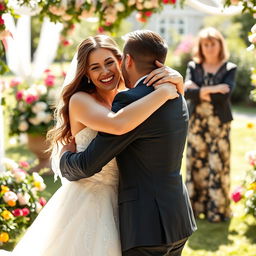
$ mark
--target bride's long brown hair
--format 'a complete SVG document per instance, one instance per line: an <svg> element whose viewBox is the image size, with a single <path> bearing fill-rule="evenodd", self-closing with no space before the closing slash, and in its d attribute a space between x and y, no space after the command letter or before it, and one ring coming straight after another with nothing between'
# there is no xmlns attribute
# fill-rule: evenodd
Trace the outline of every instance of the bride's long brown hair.
<svg viewBox="0 0 256 256"><path fill-rule="evenodd" d="M77 64L76 73L74 78L70 84L69 84L63 89L59 100L57 100L56 109L54 114L55 120L58 120L59 125L52 128L47 134L47 138L51 145L50 151L56 143L59 142L63 144L66 144L70 142L72 138L70 122L69 113L69 103L71 96L77 92L81 91L89 93L93 93L97 90L95 86L92 82L89 82L86 75L87 71L87 62L89 54L94 50L100 48L104 48L110 50L114 55L118 61L121 61L122 55L115 41L108 36L104 35L99 35L92 37L92 36L86 39L79 45L77 55Z"/></svg>

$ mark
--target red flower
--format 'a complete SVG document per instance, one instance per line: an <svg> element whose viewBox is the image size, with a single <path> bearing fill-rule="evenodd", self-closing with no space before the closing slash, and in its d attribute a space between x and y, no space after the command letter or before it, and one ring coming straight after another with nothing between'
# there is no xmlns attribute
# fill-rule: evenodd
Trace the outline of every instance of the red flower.
<svg viewBox="0 0 256 256"><path fill-rule="evenodd" d="M43 197L42 196L39 200L39 203L43 206L45 206L47 202L45 198Z"/></svg>
<svg viewBox="0 0 256 256"><path fill-rule="evenodd" d="M169 0L162 0L163 4L168 4L169 2Z"/></svg>
<svg viewBox="0 0 256 256"><path fill-rule="evenodd" d="M1 15L0 17L0 25L4 25L5 23Z"/></svg>
<svg viewBox="0 0 256 256"><path fill-rule="evenodd" d="M22 211L22 216L25 216L29 215L30 211L28 208L23 208Z"/></svg>
<svg viewBox="0 0 256 256"><path fill-rule="evenodd" d="M100 33L104 33L104 28L102 27L98 27L98 32Z"/></svg>
<svg viewBox="0 0 256 256"><path fill-rule="evenodd" d="M70 40L64 39L62 42L63 47L64 46L68 46L72 44L72 41Z"/></svg>
<svg viewBox="0 0 256 256"><path fill-rule="evenodd" d="M1 3L0 4L0 11L4 11L5 9L5 5Z"/></svg>
<svg viewBox="0 0 256 256"><path fill-rule="evenodd" d="M138 12L136 15L136 19L140 22L144 23L148 21L147 20L145 16L144 16L142 12Z"/></svg>
<svg viewBox="0 0 256 256"><path fill-rule="evenodd" d="M16 217L23 216L23 210L21 209L16 209L12 211L12 214Z"/></svg>
<svg viewBox="0 0 256 256"><path fill-rule="evenodd" d="M171 5L172 4L175 4L176 2L176 0L170 0Z"/></svg>
<svg viewBox="0 0 256 256"><path fill-rule="evenodd" d="M17 100L21 100L23 97L23 91L18 91L16 94L16 98Z"/></svg>
<svg viewBox="0 0 256 256"><path fill-rule="evenodd" d="M232 193L231 197L234 202L237 202L241 200L242 196L242 189L243 188L239 187L238 188L237 187L233 193Z"/></svg>
<svg viewBox="0 0 256 256"><path fill-rule="evenodd" d="M39 99L38 98L38 97L34 95L27 95L25 99L25 100L27 104L31 104Z"/></svg>
<svg viewBox="0 0 256 256"><path fill-rule="evenodd" d="M146 17L150 17L152 14L152 12L151 11L148 11L144 12L144 14Z"/></svg>

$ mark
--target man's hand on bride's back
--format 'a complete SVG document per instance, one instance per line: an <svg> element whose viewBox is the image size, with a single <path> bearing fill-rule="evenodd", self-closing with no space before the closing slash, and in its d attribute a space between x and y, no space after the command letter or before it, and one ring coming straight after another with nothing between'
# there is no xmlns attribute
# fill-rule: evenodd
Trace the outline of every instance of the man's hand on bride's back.
<svg viewBox="0 0 256 256"><path fill-rule="evenodd" d="M63 146L60 152L60 159L61 157L65 152L69 151L74 153L76 152L76 148L75 139L73 138L71 142L68 144L67 145L63 145Z"/></svg>
<svg viewBox="0 0 256 256"><path fill-rule="evenodd" d="M164 90L165 93L167 97L167 99L172 100L170 99L174 99L178 97L179 97L178 91L177 90L176 85L172 84L168 82L169 83L163 83L159 85L155 85L155 84L153 85L156 91L157 90Z"/></svg>
<svg viewBox="0 0 256 256"><path fill-rule="evenodd" d="M177 91L183 95L184 93L184 87L183 78L181 74L177 71L169 67L165 66L161 63L158 61L156 61L156 65L160 68L154 70L148 75L144 81L148 86L153 85L157 86L161 84L169 82L170 83L174 85L177 89Z"/></svg>

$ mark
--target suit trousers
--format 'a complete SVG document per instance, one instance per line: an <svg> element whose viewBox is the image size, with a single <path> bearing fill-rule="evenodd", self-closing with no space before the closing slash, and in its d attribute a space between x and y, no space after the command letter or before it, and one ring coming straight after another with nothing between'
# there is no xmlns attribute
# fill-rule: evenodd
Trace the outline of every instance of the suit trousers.
<svg viewBox="0 0 256 256"><path fill-rule="evenodd" d="M186 242L187 242L188 238L184 238L186 239L183 239L168 245L153 246L149 246L139 247L133 248L123 252L122 255L123 256L181 256L181 254Z"/></svg>

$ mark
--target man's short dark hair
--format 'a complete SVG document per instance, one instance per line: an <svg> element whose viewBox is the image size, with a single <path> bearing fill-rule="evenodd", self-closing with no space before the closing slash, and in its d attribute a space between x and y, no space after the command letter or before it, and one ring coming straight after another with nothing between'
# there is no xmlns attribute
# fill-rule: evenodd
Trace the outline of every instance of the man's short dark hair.
<svg viewBox="0 0 256 256"><path fill-rule="evenodd" d="M132 57L135 62L135 65L138 72L143 73L148 73L157 67L156 66L155 61L157 60L162 63L166 62L165 61L168 49L167 45L160 35L156 33L149 30L137 30L127 34L123 37L125 41L124 50L123 48L124 57L127 53Z"/></svg>

